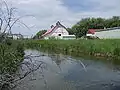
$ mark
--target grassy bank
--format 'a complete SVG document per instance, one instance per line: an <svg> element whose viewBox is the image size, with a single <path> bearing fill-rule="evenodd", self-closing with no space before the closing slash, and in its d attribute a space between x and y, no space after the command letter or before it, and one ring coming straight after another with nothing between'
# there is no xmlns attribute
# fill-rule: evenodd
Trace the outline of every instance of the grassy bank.
<svg viewBox="0 0 120 90"><path fill-rule="evenodd" d="M14 73L17 69L19 64L21 63L19 62L22 62L24 54L24 51L23 46L20 42L16 41L6 40L5 42L1 43L0 44L0 74L8 73L11 74L9 73Z"/></svg>
<svg viewBox="0 0 120 90"><path fill-rule="evenodd" d="M25 41L27 46L25 47L38 49L40 48L51 51L58 53L60 53L72 55L80 56L81 54L94 56L97 57L112 57L119 58L120 56L120 40L118 39L108 39L104 40L35 40Z"/></svg>

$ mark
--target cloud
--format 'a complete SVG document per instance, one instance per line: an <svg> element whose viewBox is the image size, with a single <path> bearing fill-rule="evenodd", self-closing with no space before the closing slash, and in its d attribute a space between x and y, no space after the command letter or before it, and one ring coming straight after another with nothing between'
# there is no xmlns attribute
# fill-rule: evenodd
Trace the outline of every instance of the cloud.
<svg viewBox="0 0 120 90"><path fill-rule="evenodd" d="M14 28L13 32L16 33L20 32L21 33L26 35L30 35L34 34L38 31L42 29L49 29L49 28L51 24L55 24L58 20L62 22L66 27L70 27L74 24L78 22L81 18L90 17L110 17L116 15L120 15L120 8L119 3L120 5L120 0L83 0L85 1L81 0L7 0L8 3L14 7L16 7L18 12L17 11L17 16L29 15L33 15L35 17L27 17L22 19L22 21L26 23L30 28L31 26L31 30L27 30L26 28L21 28L16 25Z"/></svg>

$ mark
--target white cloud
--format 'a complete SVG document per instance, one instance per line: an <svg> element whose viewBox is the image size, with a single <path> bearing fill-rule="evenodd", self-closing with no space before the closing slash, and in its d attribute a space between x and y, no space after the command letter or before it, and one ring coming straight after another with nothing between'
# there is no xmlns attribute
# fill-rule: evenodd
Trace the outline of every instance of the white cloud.
<svg viewBox="0 0 120 90"><path fill-rule="evenodd" d="M29 17L22 19L28 26L32 27L30 31L24 28L17 28L17 27L13 30L15 33L20 32L26 35L29 34L29 35L34 34L38 31L42 29L47 29L49 28L51 24L53 24L57 21L59 20L65 25L68 27L73 25L74 24L82 18L87 17L101 17L99 16L105 17L109 17L115 15L120 15L120 8L119 3L120 5L120 0L89 0L89 2L97 2L98 4L98 5L94 11L82 11L74 12L69 9L65 6L61 5L63 4L63 1L61 0L8 0L7 2L13 6L18 8L18 14L19 16L26 15L34 15L35 17L36 18ZM15 30L18 29L17 31Z"/></svg>

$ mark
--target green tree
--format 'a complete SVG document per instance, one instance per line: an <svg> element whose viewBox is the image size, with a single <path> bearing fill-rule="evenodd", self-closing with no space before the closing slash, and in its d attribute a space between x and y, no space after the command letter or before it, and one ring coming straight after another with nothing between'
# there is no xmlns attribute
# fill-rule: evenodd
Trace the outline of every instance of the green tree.
<svg viewBox="0 0 120 90"><path fill-rule="evenodd" d="M91 27L90 22L90 18L86 18L84 19L83 19L72 27L72 29L77 38L81 37L86 34L86 33L88 29L90 25Z"/></svg>
<svg viewBox="0 0 120 90"><path fill-rule="evenodd" d="M73 36L74 32L71 28L67 28L67 30L71 36L72 34Z"/></svg>
<svg viewBox="0 0 120 90"><path fill-rule="evenodd" d="M113 16L112 18L106 19L105 24L105 25L107 28L118 27L120 26L120 16Z"/></svg>
<svg viewBox="0 0 120 90"><path fill-rule="evenodd" d="M48 31L46 30L41 30L38 32L37 33L33 38L34 39L36 39L41 38L44 33Z"/></svg>
<svg viewBox="0 0 120 90"><path fill-rule="evenodd" d="M99 18L101 17L97 18L85 18L81 20L77 23L74 25L73 26L73 27L68 29L69 33L71 34L71 33L76 35L77 38L81 37L85 35L86 35L86 34L89 28L90 29L100 29L109 28L116 27L120 27L120 16L114 16L111 18L106 19L104 18Z"/></svg>

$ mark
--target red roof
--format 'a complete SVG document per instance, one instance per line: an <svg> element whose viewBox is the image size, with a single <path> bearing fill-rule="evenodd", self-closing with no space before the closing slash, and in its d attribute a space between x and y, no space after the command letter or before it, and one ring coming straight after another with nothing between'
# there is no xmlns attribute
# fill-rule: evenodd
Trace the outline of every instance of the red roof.
<svg viewBox="0 0 120 90"><path fill-rule="evenodd" d="M52 28L42 35L43 36L44 36L51 33L51 32L57 28L57 26L56 26Z"/></svg>
<svg viewBox="0 0 120 90"><path fill-rule="evenodd" d="M90 34L95 34L95 29L89 29L87 33Z"/></svg>

